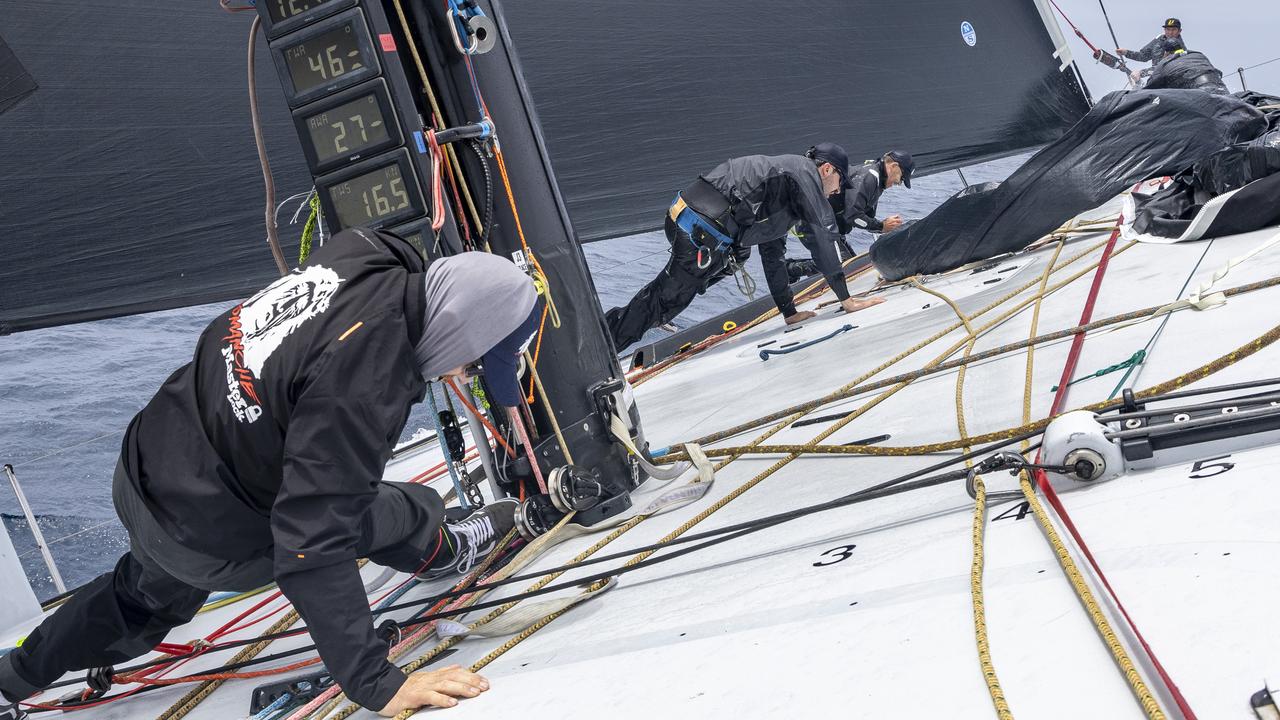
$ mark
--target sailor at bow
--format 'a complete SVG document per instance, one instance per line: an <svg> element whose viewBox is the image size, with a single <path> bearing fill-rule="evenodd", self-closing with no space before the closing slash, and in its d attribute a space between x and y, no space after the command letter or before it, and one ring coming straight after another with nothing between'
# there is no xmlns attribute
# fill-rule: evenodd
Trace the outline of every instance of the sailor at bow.
<svg viewBox="0 0 1280 720"><path fill-rule="evenodd" d="M806 155L748 156L730 159L700 177L676 197L665 218L665 230L672 256L660 275L640 290L627 305L608 310L605 320L619 350L637 342L647 330L672 320L690 304L695 296L734 272L750 255L752 246L759 246L770 292L784 317L795 316L785 262L785 234L795 223L804 222L813 230L802 240L847 313L881 302L880 298L850 299L836 245L841 237L828 199L848 184L848 160L844 149L830 142L812 147Z"/></svg>

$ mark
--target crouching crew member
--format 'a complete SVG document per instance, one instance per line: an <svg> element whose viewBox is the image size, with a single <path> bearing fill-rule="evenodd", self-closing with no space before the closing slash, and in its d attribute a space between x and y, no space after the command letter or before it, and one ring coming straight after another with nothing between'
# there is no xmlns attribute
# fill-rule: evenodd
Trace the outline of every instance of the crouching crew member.
<svg viewBox="0 0 1280 720"><path fill-rule="evenodd" d="M665 218L665 233L671 245L671 257L665 268L624 307L614 307L606 313L606 321L618 350L637 342L647 330L670 321L710 286L728 276L749 257L752 247L759 245L768 287L785 319L797 315L789 288L785 260L785 232L798 221L808 224L814 230L802 241L847 313L881 302L880 298L850 299L836 247L840 235L828 198L847 184L848 161L845 151L838 145L822 142L804 155L755 155L731 159L703 175L676 197Z"/></svg>
<svg viewBox="0 0 1280 720"><path fill-rule="evenodd" d="M432 575L464 572L513 527L514 500L499 501L447 525L440 495L421 485L380 481L412 406L423 398L427 380L445 375L462 376L467 365L482 360L491 401L518 405L516 356L536 331L536 291L531 281L504 257L470 252L432 262L428 268L411 244L391 234L354 228L337 234L300 267L213 321L200 337L192 361L173 373L127 428L113 483L113 501L131 544L113 570L83 587L32 632L21 647L0 658L0 691L10 703L28 698L70 671L111 666L148 653L174 628L192 620L212 590L247 591L275 581L305 621L326 668L353 701L388 716L425 705L450 706L488 690L488 681L457 666L406 676L387 659L388 644L376 635L357 563L361 556L398 570Z"/></svg>
<svg viewBox="0 0 1280 720"><path fill-rule="evenodd" d="M879 198L886 189L902 184L909 189L915 165L911 155L898 149L886 153L877 160L870 160L850 171L849 184L840 194L831 197L831 201L842 237L842 246L846 259L854 254L843 236L856 228L873 233L891 232L901 226L903 220L900 215L892 215L882 220L876 218ZM816 273L816 267L808 260L788 259L787 263L792 282ZM796 228L796 235L802 239L810 229L803 224Z"/></svg>

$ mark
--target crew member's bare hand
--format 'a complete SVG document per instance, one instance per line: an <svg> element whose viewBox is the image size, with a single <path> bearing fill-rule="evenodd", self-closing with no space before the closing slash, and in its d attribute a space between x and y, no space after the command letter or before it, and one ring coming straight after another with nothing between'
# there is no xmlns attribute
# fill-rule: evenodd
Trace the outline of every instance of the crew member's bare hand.
<svg viewBox="0 0 1280 720"><path fill-rule="evenodd" d="M846 313L852 313L884 302L884 297L873 296L866 298L848 298L841 301L841 306Z"/></svg>
<svg viewBox="0 0 1280 720"><path fill-rule="evenodd" d="M475 697L490 688L486 679L457 665L453 665L437 670L411 674L405 683L387 705L377 712L384 717L393 717L406 710L414 710L426 706L446 708L455 706L460 698Z"/></svg>
<svg viewBox="0 0 1280 720"><path fill-rule="evenodd" d="M1129 50L1122 48L1116 48L1116 54L1121 56L1125 54Z"/></svg>
<svg viewBox="0 0 1280 720"><path fill-rule="evenodd" d="M883 232L890 232L898 228L903 224L903 220L901 216L897 214L890 216L883 221Z"/></svg>

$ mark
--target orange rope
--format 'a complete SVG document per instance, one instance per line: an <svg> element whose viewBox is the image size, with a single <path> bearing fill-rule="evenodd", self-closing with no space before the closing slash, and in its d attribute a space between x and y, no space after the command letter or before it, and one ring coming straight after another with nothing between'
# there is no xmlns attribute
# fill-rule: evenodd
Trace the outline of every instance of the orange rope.
<svg viewBox="0 0 1280 720"><path fill-rule="evenodd" d="M499 432L463 395L450 378L445 377L445 381L453 391L460 401L470 409L481 422L493 435L496 440L507 450L509 457L516 458L516 453L512 447L505 441Z"/></svg>
<svg viewBox="0 0 1280 720"><path fill-rule="evenodd" d="M248 679L262 677L284 673L317 664L322 660L318 657L310 659L275 668L266 670L243 672L217 673L187 676L176 678L153 678L131 675L116 675L112 681L119 684L173 685L197 682L237 679Z"/></svg>
<svg viewBox="0 0 1280 720"><path fill-rule="evenodd" d="M535 370L540 356L540 350L543 331L549 311L549 305L544 304L543 312L540 321L534 351L531 356L532 360L532 365ZM526 399L527 403L532 404L534 401L534 394L535 382L534 373L531 371L529 381L529 388Z"/></svg>

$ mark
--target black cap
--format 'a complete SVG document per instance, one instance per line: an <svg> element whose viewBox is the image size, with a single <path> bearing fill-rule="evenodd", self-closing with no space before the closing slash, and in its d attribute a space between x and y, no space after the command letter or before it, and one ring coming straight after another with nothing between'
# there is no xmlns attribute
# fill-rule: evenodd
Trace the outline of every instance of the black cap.
<svg viewBox="0 0 1280 720"><path fill-rule="evenodd" d="M1177 18L1168 18L1163 22L1162 28L1174 28L1181 29L1182 27L1180 20Z"/></svg>
<svg viewBox="0 0 1280 720"><path fill-rule="evenodd" d="M850 183L848 176L848 156L843 147L833 143L820 143L808 149L806 156L819 163L830 163L835 167L841 179L842 186L849 187Z"/></svg>
<svg viewBox="0 0 1280 720"><path fill-rule="evenodd" d="M897 150L893 150L885 154L885 157L894 161L899 165L902 173L902 183L908 190L911 186L911 176L915 167L914 161L909 153Z"/></svg>

